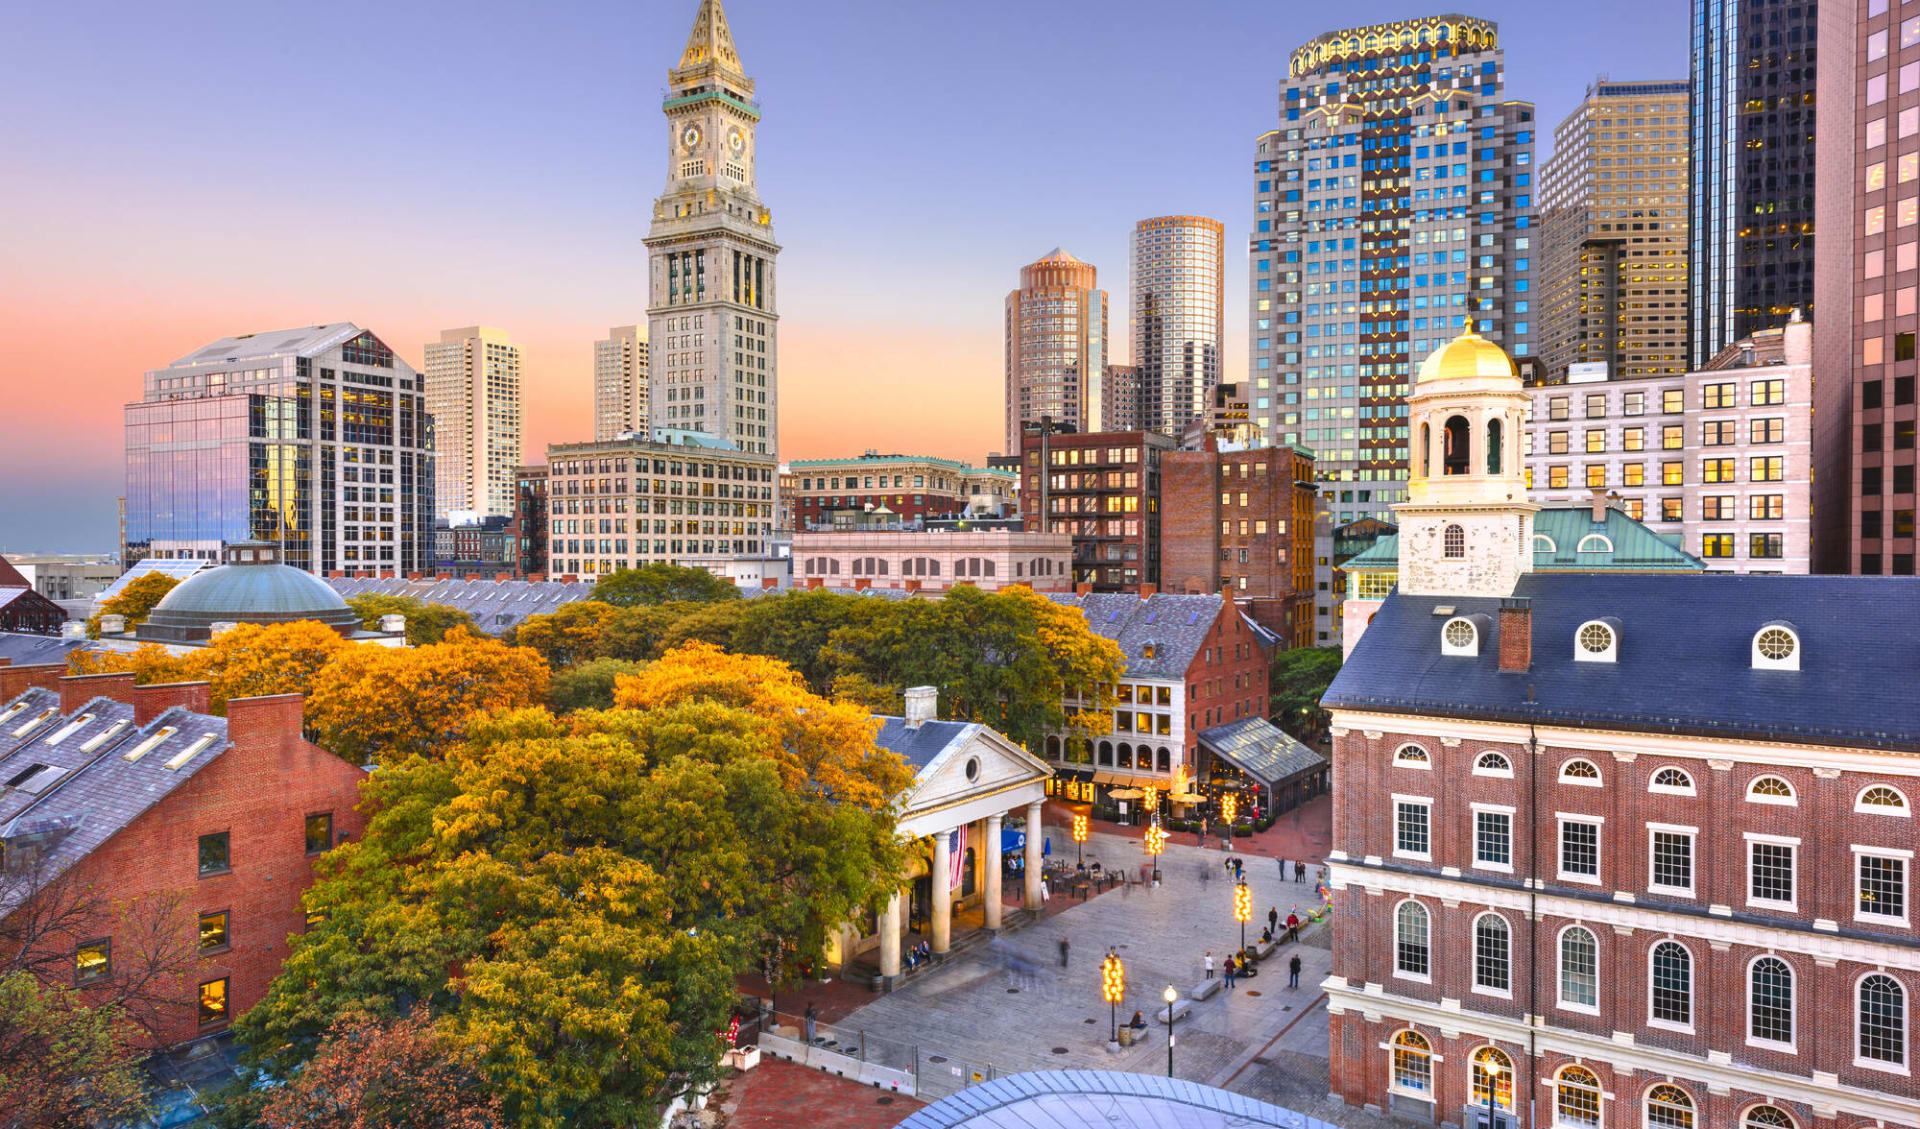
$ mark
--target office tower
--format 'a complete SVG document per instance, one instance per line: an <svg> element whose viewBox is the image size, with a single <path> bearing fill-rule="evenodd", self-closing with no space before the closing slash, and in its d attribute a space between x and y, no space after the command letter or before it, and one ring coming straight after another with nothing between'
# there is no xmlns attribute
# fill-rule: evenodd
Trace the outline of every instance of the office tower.
<svg viewBox="0 0 1920 1129"><path fill-rule="evenodd" d="M1563 378L1569 367L1605 365L1607 377L1672 376L1687 372L1689 352L1686 210L1688 85L1687 81L1613 82L1603 78L1588 86L1585 100L1556 127L1553 155L1540 170L1539 214L1542 245L1536 277L1539 293L1537 340L1542 374L1549 381Z"/></svg>
<svg viewBox="0 0 1920 1129"><path fill-rule="evenodd" d="M1734 341L1783 324L1793 307L1811 314L1814 295L1815 97L1816 4L1721 0L1693 0L1691 21L1690 210L1691 365L1697 369Z"/></svg>
<svg viewBox="0 0 1920 1129"><path fill-rule="evenodd" d="M1916 442L1916 273L1920 219L1920 15L1884 0L1833 0L1819 9L1821 128L1818 146L1816 307L1823 313L1814 340L1813 535L1815 572L1910 575L1915 572Z"/></svg>
<svg viewBox="0 0 1920 1129"><path fill-rule="evenodd" d="M745 75L719 0L703 0L681 60L668 74L668 92L662 108L669 126L669 175L664 191L656 200L648 237L650 369L647 426L701 431L753 453L777 453L777 314L774 264L779 248L772 235L771 216L756 192L755 133L761 114L753 80Z"/></svg>
<svg viewBox="0 0 1920 1129"><path fill-rule="evenodd" d="M625 432L645 433L648 426L648 339L640 326L623 326L610 329L608 338L594 342L594 432L596 441L608 441Z"/></svg>
<svg viewBox="0 0 1920 1129"><path fill-rule="evenodd" d="M427 407L435 421L438 513L470 512L508 517L514 512L516 488L515 469L521 462L521 355L504 330L480 326L443 330L439 341L425 345L424 377Z"/></svg>
<svg viewBox="0 0 1920 1129"><path fill-rule="evenodd" d="M1533 105L1505 99L1503 57L1493 22L1443 14L1330 32L1295 49L1279 93L1280 122L1256 141L1254 232L1251 237L1249 414L1275 446L1300 444L1314 451L1324 507L1335 526L1370 516L1391 521L1390 505L1405 499L1409 444L1405 402L1413 362L1468 328L1503 346L1525 370L1533 366Z"/></svg>
<svg viewBox="0 0 1920 1129"><path fill-rule="evenodd" d="M1021 451L1023 426L1046 418L1075 432L1099 429L1104 418L1103 396L1108 355L1108 310L1106 293L1098 289L1096 268L1057 248L1039 260L1021 268L1019 288L1009 293L1005 302L1006 389L1005 394L1007 452Z"/></svg>
<svg viewBox="0 0 1920 1129"><path fill-rule="evenodd" d="M1139 426L1177 438L1184 424L1206 412L1210 393L1221 379L1220 354L1224 333L1223 292L1224 224L1206 217L1182 215L1139 220L1134 229L1130 256L1130 333L1140 395Z"/></svg>
<svg viewBox="0 0 1920 1129"><path fill-rule="evenodd" d="M418 374L369 331L347 322L332 324L223 338L144 376L143 400L125 406L127 564L146 557L219 561L225 544L248 540L274 542L286 564L320 573L416 572L425 566L435 511L433 427Z"/></svg>

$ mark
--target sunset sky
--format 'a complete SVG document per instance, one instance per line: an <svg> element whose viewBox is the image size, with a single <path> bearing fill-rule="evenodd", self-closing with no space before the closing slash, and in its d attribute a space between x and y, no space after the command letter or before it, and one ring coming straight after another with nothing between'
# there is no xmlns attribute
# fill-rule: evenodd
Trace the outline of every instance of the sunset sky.
<svg viewBox="0 0 1920 1129"><path fill-rule="evenodd" d="M696 0L279 4L105 2L14 7L0 82L0 388L0 551L108 551L116 546L115 497L123 492L121 405L139 395L140 376L224 335L348 320L371 329L415 366L440 329L479 323L504 327L524 349L525 451L538 462L548 442L590 438L591 343L611 326L646 321L642 238L667 171L661 93L699 5ZM1226 376L1245 370L1245 246L1251 220L1253 138L1275 122L1276 86L1293 46L1331 28L1450 9L1397 0L1336 6L1232 0L985 0L953 5L871 0L726 0L737 48L763 102L757 173L779 239L782 456L802 459L880 449L979 460L1001 444L1001 305L1021 266L1058 244L1098 267L1114 316L1113 355L1126 358L1126 241L1134 220L1168 212L1212 215L1228 225ZM1688 5L1682 0L1620 0L1600 8L1612 34L1597 34L1590 6L1491 0L1464 9L1500 22L1510 96L1539 103L1541 161L1555 125L1599 72L1624 80L1686 78Z"/></svg>

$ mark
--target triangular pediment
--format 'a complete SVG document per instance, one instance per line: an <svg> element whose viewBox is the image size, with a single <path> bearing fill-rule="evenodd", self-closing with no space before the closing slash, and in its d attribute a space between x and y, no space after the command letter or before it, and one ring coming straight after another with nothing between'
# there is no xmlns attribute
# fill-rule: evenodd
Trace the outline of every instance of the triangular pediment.
<svg viewBox="0 0 1920 1129"><path fill-rule="evenodd" d="M917 774L915 782L905 798L905 812L934 808L1045 779L1051 772L1051 768L987 726L972 727L966 739L952 744Z"/></svg>

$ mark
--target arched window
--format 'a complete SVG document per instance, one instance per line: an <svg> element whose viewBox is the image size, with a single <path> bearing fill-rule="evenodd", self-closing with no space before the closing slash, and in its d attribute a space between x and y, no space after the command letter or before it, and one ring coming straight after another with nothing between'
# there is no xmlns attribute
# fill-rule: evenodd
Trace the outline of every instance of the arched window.
<svg viewBox="0 0 1920 1129"><path fill-rule="evenodd" d="M1544 534L1535 534L1533 540L1533 551L1537 553L1544 552L1551 554L1557 552L1557 546L1551 537Z"/></svg>
<svg viewBox="0 0 1920 1129"><path fill-rule="evenodd" d="M1431 1048L1426 1038L1413 1030L1403 1030L1395 1035L1392 1041L1391 1085L1396 1089L1411 1092L1424 1096L1430 1094L1432 1083Z"/></svg>
<svg viewBox="0 0 1920 1129"><path fill-rule="evenodd" d="M1576 646L1574 654L1575 661L1596 662L1612 662L1617 660L1618 633L1610 623L1599 620L1591 620L1581 624L1576 633Z"/></svg>
<svg viewBox="0 0 1920 1129"><path fill-rule="evenodd" d="M1796 631L1785 623L1772 623L1762 627L1753 637L1751 666L1755 669L1786 670L1796 671L1800 669L1800 642Z"/></svg>
<svg viewBox="0 0 1920 1129"><path fill-rule="evenodd" d="M1576 547L1576 553L1594 552L1609 553L1613 551L1614 547L1610 539L1601 534L1589 533L1581 538Z"/></svg>
<svg viewBox="0 0 1920 1129"><path fill-rule="evenodd" d="M1497 475L1501 474L1503 427L1502 421L1498 418L1491 418L1487 424L1487 443L1486 474Z"/></svg>
<svg viewBox="0 0 1920 1129"><path fill-rule="evenodd" d="M1513 775L1512 765L1508 758L1501 753L1489 751L1480 754L1476 759L1473 769L1473 775L1509 777Z"/></svg>
<svg viewBox="0 0 1920 1129"><path fill-rule="evenodd" d="M1474 959L1474 987L1499 992L1510 991L1510 932L1506 920L1496 913L1485 913L1476 919L1474 927L1475 954Z"/></svg>
<svg viewBox="0 0 1920 1129"><path fill-rule="evenodd" d="M1466 475L1471 473L1470 447L1470 425L1464 416L1451 416L1444 425L1443 475Z"/></svg>
<svg viewBox="0 0 1920 1129"><path fill-rule="evenodd" d="M1678 942L1669 940L1659 942L1653 947L1650 964L1650 1020L1684 1026L1691 1026L1692 976L1690 951Z"/></svg>
<svg viewBox="0 0 1920 1129"><path fill-rule="evenodd" d="M1424 422L1421 426L1421 478L1427 478L1431 476L1431 456L1432 452L1431 425Z"/></svg>
<svg viewBox="0 0 1920 1129"><path fill-rule="evenodd" d="M1866 788L1858 795L1855 805L1855 812L1900 816L1908 816L1909 810L1905 796L1892 786L1874 785Z"/></svg>
<svg viewBox="0 0 1920 1129"><path fill-rule="evenodd" d="M1423 978L1430 974L1430 924L1428 912L1419 902L1409 900L1400 904L1396 912L1396 972Z"/></svg>
<svg viewBox="0 0 1920 1129"><path fill-rule="evenodd" d="M1457 524L1450 524L1443 530L1443 556L1448 559L1462 559L1465 555L1465 536L1463 527Z"/></svg>
<svg viewBox="0 0 1920 1129"><path fill-rule="evenodd" d="M1114 749L1106 742L1101 742L1099 749L1099 758L1098 763L1103 766L1112 766ZM1126 746L1121 744L1120 749L1124 757Z"/></svg>
<svg viewBox="0 0 1920 1129"><path fill-rule="evenodd" d="M1398 748L1394 756L1394 764L1398 766L1406 766L1422 768L1431 768L1431 759L1427 750L1418 744L1407 744Z"/></svg>
<svg viewBox="0 0 1920 1129"><path fill-rule="evenodd" d="M1056 735L1046 737L1046 755L1048 759L1058 760L1060 756L1060 738Z"/></svg>
<svg viewBox="0 0 1920 1129"><path fill-rule="evenodd" d="M1157 751L1157 770L1164 773L1171 771L1170 766L1170 753L1168 748L1164 747L1160 747Z"/></svg>
<svg viewBox="0 0 1920 1129"><path fill-rule="evenodd" d="M1759 1105L1746 1112L1741 1124L1743 1129L1796 1129L1795 1123L1789 1115L1775 1106L1767 1105Z"/></svg>
<svg viewBox="0 0 1920 1129"><path fill-rule="evenodd" d="M1648 1092L1646 1099L1646 1124L1649 1129L1694 1129L1694 1105L1689 1095L1678 1087L1668 1084L1654 1085Z"/></svg>
<svg viewBox="0 0 1920 1129"><path fill-rule="evenodd" d="M1694 782L1688 773L1676 767L1663 767L1654 773L1648 789L1655 793L1692 796L1696 794Z"/></svg>
<svg viewBox="0 0 1920 1129"><path fill-rule="evenodd" d="M992 579L996 574L996 562L991 559L985 559L982 561L985 576Z"/></svg>
<svg viewBox="0 0 1920 1129"><path fill-rule="evenodd" d="M1453 618L1444 624L1442 631L1443 654L1466 656L1478 655L1478 632L1472 619L1463 616Z"/></svg>
<svg viewBox="0 0 1920 1129"><path fill-rule="evenodd" d="M1883 973L1873 973L1862 978L1858 988L1857 1055L1860 1059L1904 1067L1906 1059L1906 1016L1905 993L1901 984L1891 976Z"/></svg>
<svg viewBox="0 0 1920 1129"><path fill-rule="evenodd" d="M1749 1034L1752 1039L1781 1043L1792 1043L1794 1026L1793 989L1793 972L1786 962L1774 956L1762 956L1751 962L1749 970Z"/></svg>
<svg viewBox="0 0 1920 1129"><path fill-rule="evenodd" d="M1484 1109L1490 1097L1496 1108L1513 1111L1513 1085L1515 1074L1510 1056L1493 1046L1483 1046L1475 1051L1471 1060L1471 1098L1474 1105Z"/></svg>
<svg viewBox="0 0 1920 1129"><path fill-rule="evenodd" d="M1599 787L1602 783L1600 772L1592 762L1577 758L1568 761L1560 768L1559 777L1560 783L1594 787Z"/></svg>
<svg viewBox="0 0 1920 1129"><path fill-rule="evenodd" d="M1596 1127L1600 1125L1601 1093L1598 1078L1584 1067L1570 1065L1562 1068L1556 1078L1555 1095L1556 1124L1565 1126Z"/></svg>
<svg viewBox="0 0 1920 1129"><path fill-rule="evenodd" d="M1755 778L1749 785L1746 798L1750 802L1794 806L1797 801L1792 787L1783 778L1769 775Z"/></svg>
<svg viewBox="0 0 1920 1129"><path fill-rule="evenodd" d="M1584 927L1570 925L1560 934L1559 1003L1577 1008L1597 1008L1597 945L1594 935Z"/></svg>

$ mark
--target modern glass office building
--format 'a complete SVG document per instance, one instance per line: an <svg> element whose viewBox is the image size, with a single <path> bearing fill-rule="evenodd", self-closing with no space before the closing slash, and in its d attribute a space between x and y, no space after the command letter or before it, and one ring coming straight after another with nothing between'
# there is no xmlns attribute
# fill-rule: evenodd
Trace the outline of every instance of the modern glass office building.
<svg viewBox="0 0 1920 1129"><path fill-rule="evenodd" d="M1796 306L1811 314L1814 296L1814 121L1817 6L1814 2L1766 3L1761 0L1693 0L1691 19L1690 192L1691 366L1698 369L1725 347L1760 330L1780 327Z"/></svg>
<svg viewBox="0 0 1920 1129"><path fill-rule="evenodd" d="M1507 100L1496 24L1458 15L1440 15L1329 32L1295 50L1279 92L1280 125L1258 137L1254 157L1254 228L1251 239L1249 416L1276 445L1300 444L1314 451L1324 508L1337 525L1370 516L1391 520L1390 505L1405 499L1408 442L1405 401L1413 365L1440 344L1469 328L1502 345L1525 369L1532 366L1534 105Z"/></svg>
<svg viewBox="0 0 1920 1129"><path fill-rule="evenodd" d="M143 399L125 406L127 563L146 558L220 560L223 545L242 539L278 544L282 562L320 573L416 572L425 566L433 516L433 440L419 375L374 335L350 323L333 324L224 338L145 375Z"/></svg>
<svg viewBox="0 0 1920 1129"><path fill-rule="evenodd" d="M1223 286L1224 224L1203 216L1175 215L1145 219L1136 224L1130 247L1130 329L1139 403L1133 412L1140 426L1178 439L1185 424L1208 413L1213 390L1221 381L1220 357L1223 338Z"/></svg>

